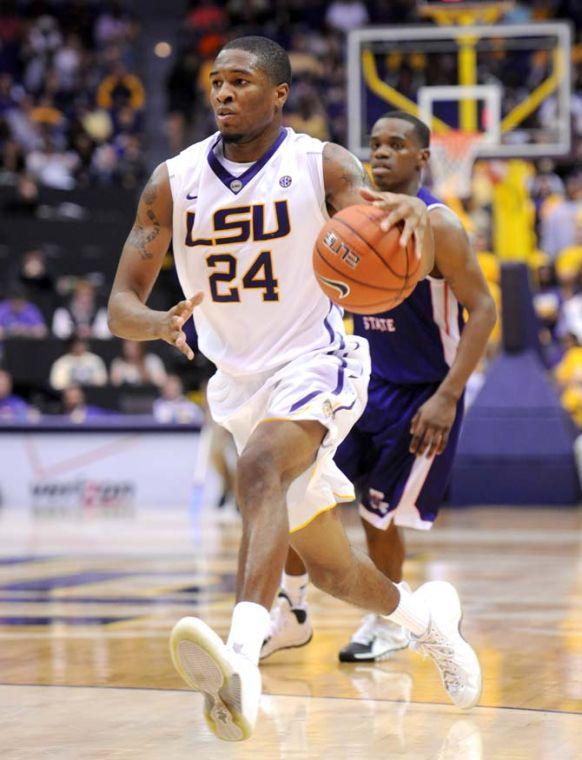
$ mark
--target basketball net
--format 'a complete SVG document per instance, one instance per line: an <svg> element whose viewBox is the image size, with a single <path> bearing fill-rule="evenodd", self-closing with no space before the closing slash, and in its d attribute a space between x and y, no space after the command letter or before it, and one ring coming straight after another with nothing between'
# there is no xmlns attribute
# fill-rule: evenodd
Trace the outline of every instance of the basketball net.
<svg viewBox="0 0 582 760"><path fill-rule="evenodd" d="M471 192L471 184L472 168L479 148L486 138L485 134L456 130L452 130L445 133L431 135L431 152L430 165L435 193L443 197L467 198Z"/></svg>

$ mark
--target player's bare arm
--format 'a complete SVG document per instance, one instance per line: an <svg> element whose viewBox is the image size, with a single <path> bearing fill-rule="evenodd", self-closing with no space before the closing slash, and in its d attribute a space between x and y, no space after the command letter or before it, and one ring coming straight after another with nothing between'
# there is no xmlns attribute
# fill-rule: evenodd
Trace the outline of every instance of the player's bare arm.
<svg viewBox="0 0 582 760"><path fill-rule="evenodd" d="M108 321L111 332L121 338L140 341L161 339L173 345L190 359L194 356L182 328L196 306L202 299L201 292L179 303L167 311L150 310L146 303L160 270L172 236L172 198L167 167L163 162L155 169L142 192L133 226L124 245L108 304Z"/></svg>
<svg viewBox="0 0 582 760"><path fill-rule="evenodd" d="M418 198L408 195L375 191L371 188L366 171L356 157L344 148L334 143L326 143L323 152L323 167L326 201L330 216L344 208L367 201L386 211L386 219L380 224L386 230L401 221L404 225L400 241L405 248L413 234L417 242L417 251L421 261L420 280L429 274L434 265L434 242L426 204Z"/></svg>
<svg viewBox="0 0 582 760"><path fill-rule="evenodd" d="M459 343L455 360L438 390L418 411L411 423L412 440L410 450L420 455L426 452L430 455L442 453L446 447L450 430L455 418L457 405L468 380L482 356L496 321L496 308L476 257L460 222L449 210L439 208L430 212L431 221L435 242L436 257L434 275L443 277L451 288L456 298L467 310L468 318Z"/></svg>

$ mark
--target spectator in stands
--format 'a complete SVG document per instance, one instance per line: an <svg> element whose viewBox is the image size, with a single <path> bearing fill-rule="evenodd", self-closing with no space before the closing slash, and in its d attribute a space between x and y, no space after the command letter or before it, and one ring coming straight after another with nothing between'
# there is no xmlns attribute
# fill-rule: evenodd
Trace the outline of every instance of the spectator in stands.
<svg viewBox="0 0 582 760"><path fill-rule="evenodd" d="M187 23L194 32L198 34L206 34L212 32L219 31L227 27L228 23L228 18L223 7L211 0L195 0L195 2L190 2L190 9L187 16Z"/></svg>
<svg viewBox="0 0 582 760"><path fill-rule="evenodd" d="M129 73L121 62L115 65L113 72L104 78L97 89L97 103L100 108L113 111L127 105L134 111L141 111L145 103L145 88L137 75Z"/></svg>
<svg viewBox="0 0 582 760"><path fill-rule="evenodd" d="M579 290L581 271L580 266L566 261L556 263L556 271L560 287L561 307L558 328L560 334L570 333L576 336L578 341L582 341L582 294Z"/></svg>
<svg viewBox="0 0 582 760"><path fill-rule="evenodd" d="M111 365L110 376L112 384L117 386L122 384L137 385L152 384L160 387L164 385L167 376L163 362L159 356L150 352L146 354L144 350L144 344L139 342L126 340L122 344L122 350L123 356L114 358Z"/></svg>
<svg viewBox="0 0 582 760"><path fill-rule="evenodd" d="M36 3L1 4L0 13L0 170L15 179L26 168L41 184L59 189L73 189L77 182L85 186L97 178L112 183L120 181L128 188L138 183L136 152L141 152L141 144L131 140L128 146L113 144L124 164L113 171L92 172L90 168L95 147L118 135L136 134L135 97L143 103L144 89L138 77L130 71L133 56L132 47L138 27L119 2L103 3L82 3L69 0L45 0ZM93 106L100 82L102 87L98 95L108 103L111 114ZM127 99L133 105L131 132L123 107Z"/></svg>
<svg viewBox="0 0 582 760"><path fill-rule="evenodd" d="M42 338L48 333L43 316L36 305L26 300L24 292L20 285L13 285L8 298L0 303L0 338L15 337Z"/></svg>
<svg viewBox="0 0 582 760"><path fill-rule="evenodd" d="M561 390L561 401L563 406L570 414L578 426L582 428L582 348L578 339L575 335L569 334L564 338L564 344L566 349L562 359L554 369L554 376Z"/></svg>
<svg viewBox="0 0 582 760"><path fill-rule="evenodd" d="M552 367L560 361L563 351L559 341L559 326L564 298L556 277L555 266L547 256L540 252L536 258L534 269L537 281L537 287L533 294L533 305L541 325L540 339L543 346L548 366Z"/></svg>
<svg viewBox="0 0 582 760"><path fill-rule="evenodd" d="M198 55L195 51L189 50L183 55L178 55L168 77L166 84L168 103L167 131L171 155L176 154L187 146L187 132L191 125L196 112L195 108L196 102L202 99L202 93L198 90L197 82L199 74L200 60Z"/></svg>
<svg viewBox="0 0 582 760"><path fill-rule="evenodd" d="M23 52L27 62L24 74L24 82L28 91L36 93L40 91L54 55L57 50L62 44L62 37L57 20L52 16L45 14L36 18L30 26Z"/></svg>
<svg viewBox="0 0 582 760"><path fill-rule="evenodd" d="M18 273L18 278L28 299L34 303L40 308L47 323L51 321L54 309L56 295L54 278L48 270L44 251L40 248L34 248L23 252Z"/></svg>
<svg viewBox="0 0 582 760"><path fill-rule="evenodd" d="M558 270L566 268L578 271L582 271L582 203L581 207L574 220L574 238L571 245L561 250L558 255L556 261L556 267Z"/></svg>
<svg viewBox="0 0 582 760"><path fill-rule="evenodd" d="M541 224L541 249L554 260L563 249L574 245L576 234L576 221L582 213L582 172L569 176L566 181L566 196L555 204L550 210L544 213Z"/></svg>
<svg viewBox="0 0 582 760"><path fill-rule="evenodd" d="M11 375L5 370L0 370L0 421L4 420L22 420L27 418L29 409L27 403L20 397L13 393L13 384Z"/></svg>
<svg viewBox="0 0 582 760"><path fill-rule="evenodd" d="M3 207L4 212L12 216L27 217L35 217L39 206L39 192L37 183L31 176L24 171L17 175L16 185L13 196L7 200Z"/></svg>
<svg viewBox="0 0 582 760"><path fill-rule="evenodd" d="M305 133L323 141L329 141L330 136L326 118L320 102L316 95L306 87L304 91L297 100L294 108L286 117L285 122L297 132Z"/></svg>
<svg viewBox="0 0 582 760"><path fill-rule="evenodd" d="M326 23L333 29L345 33L353 29L357 29L367 24L369 20L369 15L365 5L361 0L334 0L327 9L325 17Z"/></svg>
<svg viewBox="0 0 582 760"><path fill-rule="evenodd" d="M75 336L70 340L68 352L56 360L51 367L49 379L51 387L57 390L62 390L74 384L102 386L106 384L108 379L106 366L102 358L88 350L87 344L82 338Z"/></svg>
<svg viewBox="0 0 582 760"><path fill-rule="evenodd" d="M165 423L197 423L202 424L204 417L204 413L198 405L186 398L181 379L176 375L169 374L161 390L161 397L154 402L153 409L154 416L158 422Z"/></svg>
<svg viewBox="0 0 582 760"><path fill-rule="evenodd" d="M19 277L20 281L33 301L35 294L49 292L54 293L55 286L53 278L47 270L46 259L44 252L42 248L33 248L23 251L19 272Z"/></svg>
<svg viewBox="0 0 582 760"><path fill-rule="evenodd" d="M52 138L46 137L42 146L28 155L26 161L26 169L33 178L42 184L55 189L64 190L72 190L75 186L74 176L79 164L79 156L69 150L58 150Z"/></svg>
<svg viewBox="0 0 582 760"><path fill-rule="evenodd" d="M555 167L554 162L550 159L542 159L537 166L537 171L528 182L528 189L532 200L538 212L546 200L554 196L558 199L564 195L565 189L564 184L562 180L555 171Z"/></svg>
<svg viewBox="0 0 582 760"><path fill-rule="evenodd" d="M98 418L104 416L109 416L113 414L96 406L86 404L85 394L82 388L77 384L73 384L63 389L61 396L61 408L62 414L68 416L71 421L75 423L82 423L89 419Z"/></svg>
<svg viewBox="0 0 582 760"><path fill-rule="evenodd" d="M98 306L94 287L88 280L79 280L76 285L71 299L68 306L56 309L52 325L52 331L55 336L65 340L74 334L82 338L111 339L111 334L107 325L107 315L105 307Z"/></svg>
<svg viewBox="0 0 582 760"><path fill-rule="evenodd" d="M122 4L119 0L114 0L106 5L108 5L107 9L99 15L94 32L95 41L99 47L105 48L115 46L122 46L131 40L135 32L135 27L131 18L124 10Z"/></svg>
<svg viewBox="0 0 582 760"><path fill-rule="evenodd" d="M138 137L134 135L126 135L118 139L117 145L121 151L118 162L117 169L117 176L122 186L129 189L139 187L143 184L145 172L145 168L142 156L141 145Z"/></svg>

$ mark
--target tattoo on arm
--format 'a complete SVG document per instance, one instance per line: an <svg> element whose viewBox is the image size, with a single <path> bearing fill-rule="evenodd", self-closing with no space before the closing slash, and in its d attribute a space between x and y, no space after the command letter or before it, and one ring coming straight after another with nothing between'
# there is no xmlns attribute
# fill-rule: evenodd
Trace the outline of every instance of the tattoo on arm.
<svg viewBox="0 0 582 760"><path fill-rule="evenodd" d="M153 258L153 254L147 250L148 245L154 241L159 235L161 231L161 225L152 206L157 200L158 191L152 176L148 182L142 194L140 205L135 221L127 242L138 251L141 258L143 261ZM148 221L144 225L143 218L144 209ZM146 230L146 224L149 229Z"/></svg>
<svg viewBox="0 0 582 760"><path fill-rule="evenodd" d="M324 176L326 180L326 199L328 206L338 208L333 199L339 199L342 195L357 192L362 186L371 187L367 173L359 160L345 149L337 145L328 143L322 157Z"/></svg>

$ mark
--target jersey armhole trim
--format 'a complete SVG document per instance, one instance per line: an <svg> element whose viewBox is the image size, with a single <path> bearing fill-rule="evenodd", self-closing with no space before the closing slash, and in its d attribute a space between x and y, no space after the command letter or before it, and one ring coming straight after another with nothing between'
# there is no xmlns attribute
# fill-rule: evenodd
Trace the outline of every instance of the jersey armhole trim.
<svg viewBox="0 0 582 760"><path fill-rule="evenodd" d="M174 158L167 159L165 163L167 168L171 192L174 203L178 200L182 184L180 174L177 167L174 163L178 157L172 157Z"/></svg>

